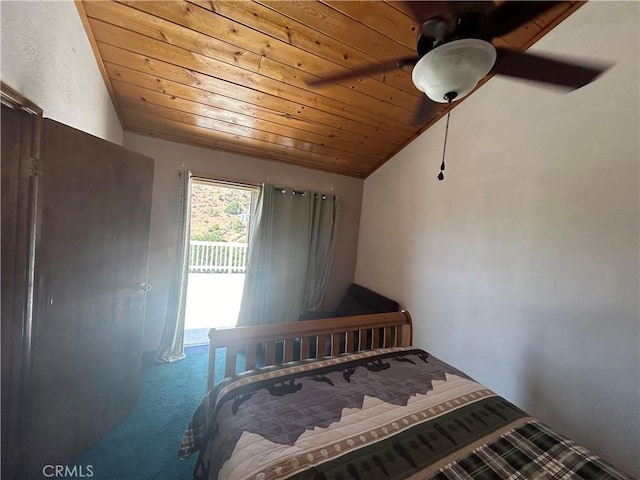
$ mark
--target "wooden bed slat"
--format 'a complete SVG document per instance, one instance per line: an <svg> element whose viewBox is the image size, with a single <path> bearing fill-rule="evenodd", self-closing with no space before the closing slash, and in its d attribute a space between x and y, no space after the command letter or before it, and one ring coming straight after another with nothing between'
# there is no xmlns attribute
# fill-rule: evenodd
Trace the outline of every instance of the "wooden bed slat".
<svg viewBox="0 0 640 480"><path fill-rule="evenodd" d="M346 336L345 349L345 353L350 353L358 350L357 346L355 344L355 332L353 331L349 331Z"/></svg>
<svg viewBox="0 0 640 480"><path fill-rule="evenodd" d="M225 364L225 376L233 376L236 372L236 361L237 357L238 349L231 346L229 346L226 351Z"/></svg>
<svg viewBox="0 0 640 480"><path fill-rule="evenodd" d="M372 331L372 342L371 347L372 349L377 348L380 344L380 329L375 327Z"/></svg>
<svg viewBox="0 0 640 480"><path fill-rule="evenodd" d="M340 334L332 334L331 337L331 355L337 355L341 353L340 350Z"/></svg>
<svg viewBox="0 0 640 480"><path fill-rule="evenodd" d="M358 333L358 350L364 350L369 348L367 344L367 331L365 330L359 330Z"/></svg>
<svg viewBox="0 0 640 480"><path fill-rule="evenodd" d="M265 366L275 364L275 353L276 349L274 340L266 343L265 358Z"/></svg>
<svg viewBox="0 0 640 480"><path fill-rule="evenodd" d="M286 339L285 338L284 343L283 363L289 362L293 360L293 351L294 339Z"/></svg>
<svg viewBox="0 0 640 480"><path fill-rule="evenodd" d="M410 346L412 341L412 327L410 314L406 311L398 312L283 323L277 324L229 328L211 329L209 333L210 343L210 350L208 388L213 386L215 367L215 348L227 347L225 367L225 375L235 375L237 352L246 351L246 370L254 369L256 364L258 345L264 345L264 366L270 366L282 361L289 361L293 358L295 339L299 339L301 359L324 357L328 340L332 351L337 355L340 349L340 339L345 338L345 351L353 351L353 345L357 343L355 351L380 348L380 329L384 331L384 345L393 346ZM311 341L316 340L316 354L312 356Z"/></svg>
<svg viewBox="0 0 640 480"><path fill-rule="evenodd" d="M300 359L304 360L310 357L310 351L311 337L303 337L301 340L301 350Z"/></svg>
<svg viewBox="0 0 640 480"><path fill-rule="evenodd" d="M394 346L393 341L392 331L392 327L385 327L384 329L384 333L383 344L385 348L392 347Z"/></svg>
<svg viewBox="0 0 640 480"><path fill-rule="evenodd" d="M251 370L255 369L256 365L256 345L248 345L246 351L246 360L245 364L246 366L246 370Z"/></svg>
<svg viewBox="0 0 640 480"><path fill-rule="evenodd" d="M316 357L319 357L324 356L326 349L326 336L324 335L320 335L317 337L316 346Z"/></svg>

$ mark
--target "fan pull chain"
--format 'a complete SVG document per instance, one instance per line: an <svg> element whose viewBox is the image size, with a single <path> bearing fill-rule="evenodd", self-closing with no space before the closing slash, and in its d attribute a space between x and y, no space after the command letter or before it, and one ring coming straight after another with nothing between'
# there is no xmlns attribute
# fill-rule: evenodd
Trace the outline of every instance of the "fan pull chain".
<svg viewBox="0 0 640 480"><path fill-rule="evenodd" d="M445 98L448 100L449 108L447 115L447 119L446 123L444 145L443 149L442 162L440 168L440 172L437 178L441 181L444 180L445 160L448 132L449 126L449 122L451 110L451 103L456 95L454 91L445 95Z"/></svg>

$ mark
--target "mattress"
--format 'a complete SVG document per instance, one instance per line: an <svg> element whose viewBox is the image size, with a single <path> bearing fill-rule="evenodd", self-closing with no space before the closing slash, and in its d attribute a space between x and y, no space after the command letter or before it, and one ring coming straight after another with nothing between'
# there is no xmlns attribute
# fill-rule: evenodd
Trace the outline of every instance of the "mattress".
<svg viewBox="0 0 640 480"><path fill-rule="evenodd" d="M556 432L455 368L415 347L394 347L260 369L226 379L214 387L203 399L184 434L179 453L182 458L198 453L194 476L198 479L276 480L281 479L353 480L390 479L626 479L630 478L584 448Z"/></svg>

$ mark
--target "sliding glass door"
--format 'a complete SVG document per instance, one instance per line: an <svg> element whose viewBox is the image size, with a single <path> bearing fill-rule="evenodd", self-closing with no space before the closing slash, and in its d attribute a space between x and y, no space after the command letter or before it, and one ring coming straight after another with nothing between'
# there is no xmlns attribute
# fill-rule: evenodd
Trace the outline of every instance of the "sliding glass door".
<svg viewBox="0 0 640 480"><path fill-rule="evenodd" d="M185 330L185 344L189 345L208 343L208 329L215 327L236 326L243 290L248 248L248 235L251 222L251 210L258 191L257 187L247 187L193 178L191 205L191 222L189 256L189 273L187 295Z"/></svg>

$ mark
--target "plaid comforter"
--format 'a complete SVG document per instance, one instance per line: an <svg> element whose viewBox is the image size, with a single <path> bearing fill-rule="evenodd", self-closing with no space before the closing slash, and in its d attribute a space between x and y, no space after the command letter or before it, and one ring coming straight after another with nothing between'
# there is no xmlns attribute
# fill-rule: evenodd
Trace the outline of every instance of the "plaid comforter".
<svg viewBox="0 0 640 480"><path fill-rule="evenodd" d="M583 448L554 432L513 405L447 364L414 347L398 347L313 361L300 362L249 372L221 382L208 393L194 415L183 437L179 456L184 457L200 452L194 475L199 479L274 480L279 479L355 480L386 479L621 479L629 478Z"/></svg>

